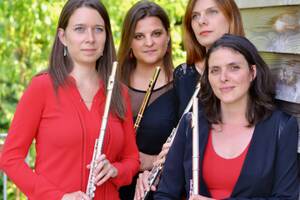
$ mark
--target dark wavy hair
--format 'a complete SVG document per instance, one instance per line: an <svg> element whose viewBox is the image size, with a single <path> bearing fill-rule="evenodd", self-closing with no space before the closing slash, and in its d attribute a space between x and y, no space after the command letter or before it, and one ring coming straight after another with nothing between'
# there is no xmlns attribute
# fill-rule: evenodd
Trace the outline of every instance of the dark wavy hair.
<svg viewBox="0 0 300 200"><path fill-rule="evenodd" d="M211 54L218 49L223 48L227 48L239 53L244 56L247 62L250 69L252 65L256 65L256 76L251 83L249 90L249 98L246 113L246 118L248 122L248 126L253 126L258 122L268 117L275 108L274 98L275 94L275 83L273 79L269 68L259 54L255 46L247 39L245 37L227 34L225 34L213 44L207 53L207 57L205 63L205 69L203 75L201 79L201 90L199 96L204 108L207 118L210 123L222 123L221 113L220 106L220 101L214 94L208 79L209 73L209 59Z"/></svg>
<svg viewBox="0 0 300 200"><path fill-rule="evenodd" d="M136 66L136 58L130 57L131 49L131 44L134 37L136 25L137 25L138 21L147 17L155 17L159 18L166 32L170 35L170 22L168 16L161 6L155 3L147 0L142 0L134 4L127 13L123 23L120 46L118 52L118 59L120 66L119 75L121 79L126 85L130 85L130 76L132 72ZM174 66L173 67L172 57L171 36L168 44L167 51L163 58L164 69L166 73L168 80L172 79L172 73Z"/></svg>
<svg viewBox="0 0 300 200"><path fill-rule="evenodd" d="M103 80L106 89L108 81L109 76L111 72L113 63L116 59L116 53L114 45L109 16L106 9L102 3L98 0L68 0L64 6L60 15L54 42L52 49L50 58L48 71L51 77L54 87L57 92L58 87L66 84L66 79L68 75L73 69L73 63L70 56L63 56L64 46L59 39L58 34L58 29L61 28L65 30L68 25L69 20L75 10L82 7L86 7L94 9L98 12L103 19L105 23L106 38L103 56L100 57L96 62L96 68L99 76L101 80ZM123 119L125 115L125 108L121 92L121 84L115 81L112 97L112 101L111 103L112 109L119 117Z"/></svg>

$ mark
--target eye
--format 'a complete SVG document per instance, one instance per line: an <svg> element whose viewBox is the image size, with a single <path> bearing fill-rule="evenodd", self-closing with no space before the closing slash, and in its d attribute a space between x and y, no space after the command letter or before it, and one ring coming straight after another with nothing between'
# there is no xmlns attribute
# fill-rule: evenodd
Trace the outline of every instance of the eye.
<svg viewBox="0 0 300 200"><path fill-rule="evenodd" d="M207 11L207 15L214 15L219 13L219 10L215 9L208 9Z"/></svg>
<svg viewBox="0 0 300 200"><path fill-rule="evenodd" d="M230 66L230 70L232 71L236 71L240 69L240 66L236 65L232 65L234 66Z"/></svg>
<svg viewBox="0 0 300 200"><path fill-rule="evenodd" d="M96 33L100 33L104 31L104 28L102 27L96 27L95 30Z"/></svg>
<svg viewBox="0 0 300 200"><path fill-rule="evenodd" d="M162 35L162 31L155 31L155 33L154 31L152 35L155 37L158 37Z"/></svg>
<svg viewBox="0 0 300 200"><path fill-rule="evenodd" d="M85 30L86 29L82 26L78 26L74 28L74 31L79 33L83 33Z"/></svg>
<svg viewBox="0 0 300 200"><path fill-rule="evenodd" d="M143 39L145 37L141 34L136 34L134 37L134 39L139 40Z"/></svg>
<svg viewBox="0 0 300 200"><path fill-rule="evenodd" d="M212 74L218 74L216 73L220 72L220 68L218 67L212 67L210 68L209 69L209 73Z"/></svg>
<svg viewBox="0 0 300 200"><path fill-rule="evenodd" d="M199 13L195 13L193 14L192 15L192 20L197 21L200 19L200 14Z"/></svg>

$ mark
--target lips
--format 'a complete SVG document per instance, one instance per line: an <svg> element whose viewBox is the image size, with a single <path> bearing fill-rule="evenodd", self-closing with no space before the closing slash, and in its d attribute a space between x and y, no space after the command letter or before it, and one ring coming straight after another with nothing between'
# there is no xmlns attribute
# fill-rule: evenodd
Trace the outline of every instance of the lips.
<svg viewBox="0 0 300 200"><path fill-rule="evenodd" d="M81 51L82 51L84 55L89 56L94 56L96 52L96 49L81 49Z"/></svg>
<svg viewBox="0 0 300 200"><path fill-rule="evenodd" d="M152 53L157 51L155 50L147 50L142 52L146 53Z"/></svg>
<svg viewBox="0 0 300 200"><path fill-rule="evenodd" d="M234 88L234 86L228 86L224 87L221 87L220 90L222 93L226 93L232 91Z"/></svg>
<svg viewBox="0 0 300 200"><path fill-rule="evenodd" d="M199 35L204 36L206 36L212 32L213 31L204 30L206 31L201 31L199 34Z"/></svg>
<svg viewBox="0 0 300 200"><path fill-rule="evenodd" d="M95 49L82 49L82 51L89 52L93 52L97 50Z"/></svg>

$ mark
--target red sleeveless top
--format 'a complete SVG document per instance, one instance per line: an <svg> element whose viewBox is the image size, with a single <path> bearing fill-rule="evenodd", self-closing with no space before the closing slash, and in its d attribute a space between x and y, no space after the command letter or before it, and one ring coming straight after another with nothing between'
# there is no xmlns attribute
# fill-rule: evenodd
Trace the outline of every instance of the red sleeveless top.
<svg viewBox="0 0 300 200"><path fill-rule="evenodd" d="M210 193L213 198L218 199L228 198L231 194L237 181L241 171L247 152L248 152L249 144L242 153L238 156L234 158L227 159L220 156L216 153L213 147L212 140L212 135L210 132L209 136L208 141L205 152L203 162L203 178Z"/></svg>

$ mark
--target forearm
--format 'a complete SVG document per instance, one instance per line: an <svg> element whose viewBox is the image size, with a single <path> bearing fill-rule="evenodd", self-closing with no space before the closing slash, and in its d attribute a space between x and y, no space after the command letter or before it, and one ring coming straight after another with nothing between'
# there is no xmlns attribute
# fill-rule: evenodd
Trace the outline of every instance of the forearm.
<svg viewBox="0 0 300 200"><path fill-rule="evenodd" d="M139 154L140 156L140 163L141 163L140 167L140 171L151 170L153 168L153 164L155 161L157 157L157 155L151 155L140 152Z"/></svg>

